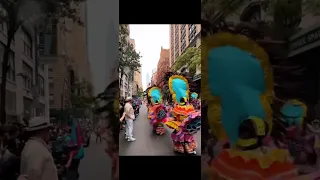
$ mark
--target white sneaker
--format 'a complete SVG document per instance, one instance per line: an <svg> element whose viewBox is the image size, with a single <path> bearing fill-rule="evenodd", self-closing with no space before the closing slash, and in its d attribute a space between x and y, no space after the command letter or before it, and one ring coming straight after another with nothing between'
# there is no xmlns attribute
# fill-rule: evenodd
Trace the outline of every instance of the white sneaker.
<svg viewBox="0 0 320 180"><path fill-rule="evenodd" d="M126 135L125 137L126 141L128 138Z"/></svg>
<svg viewBox="0 0 320 180"><path fill-rule="evenodd" d="M132 138L128 138L127 141L131 142L136 140L136 138L130 137Z"/></svg>

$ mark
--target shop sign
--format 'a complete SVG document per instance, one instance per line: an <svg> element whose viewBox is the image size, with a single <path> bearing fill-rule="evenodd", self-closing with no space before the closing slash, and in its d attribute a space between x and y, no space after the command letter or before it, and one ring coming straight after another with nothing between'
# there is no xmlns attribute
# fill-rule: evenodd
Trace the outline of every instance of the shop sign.
<svg viewBox="0 0 320 180"><path fill-rule="evenodd" d="M320 28L318 28L311 31L310 31L304 35L299 37L295 39L290 42L290 50L293 51L297 50L308 45L313 43L319 40L320 38Z"/></svg>

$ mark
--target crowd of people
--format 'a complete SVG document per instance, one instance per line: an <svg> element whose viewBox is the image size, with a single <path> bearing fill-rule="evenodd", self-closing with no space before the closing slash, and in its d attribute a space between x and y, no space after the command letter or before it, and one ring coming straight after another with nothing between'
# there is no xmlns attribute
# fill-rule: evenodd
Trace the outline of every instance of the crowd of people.
<svg viewBox="0 0 320 180"><path fill-rule="evenodd" d="M206 104L206 108L204 114L207 118L206 138L212 133L212 141L206 144L209 157L207 161L203 177L220 180L233 179L263 180L268 179L316 179L320 177L319 170L320 166L319 155L320 151L319 140L320 130L319 121L309 117L306 104L297 99L289 99L283 102L278 109L274 107L275 103L273 84L272 69L268 57L262 48L253 41L244 36L224 32L220 32L204 39L202 45L206 51L202 51L202 76L203 80L202 97Z"/></svg>
<svg viewBox="0 0 320 180"><path fill-rule="evenodd" d="M146 99L145 103L148 109L147 118L149 119L153 132L158 135L163 135L167 132L163 126L167 126L174 131L171 134L173 149L175 152L183 154L196 154L196 150L197 144L193 136L196 132L200 130L201 124L201 115L200 108L201 104L197 92L189 93L189 80L182 75L175 74L169 77L167 81L171 94L172 98L164 100L160 87L153 85L146 90ZM135 98L128 97L122 102L120 102L120 120L122 123L120 128L125 129L125 139L130 142L137 140L133 137L133 123L137 115L135 112L139 109L142 103L140 98L135 97Z"/></svg>
<svg viewBox="0 0 320 180"><path fill-rule="evenodd" d="M50 124L48 120L43 117L34 117L29 120L27 125L19 123L8 125L3 125L0 129L0 180L23 180L27 179L46 180L77 180L80 176L78 169L81 161L84 157L84 148L89 146L90 142L90 136L93 131L96 133L98 139L101 143L101 134L104 132L98 126L94 131L92 127L82 127L76 120L71 117L69 120L68 125L63 126Z"/></svg>

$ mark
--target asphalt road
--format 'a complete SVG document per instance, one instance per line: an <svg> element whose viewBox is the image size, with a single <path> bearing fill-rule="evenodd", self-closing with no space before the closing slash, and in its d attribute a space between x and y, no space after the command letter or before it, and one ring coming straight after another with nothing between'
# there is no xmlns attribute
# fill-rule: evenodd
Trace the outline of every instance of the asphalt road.
<svg viewBox="0 0 320 180"><path fill-rule="evenodd" d="M85 156L83 160L81 160L79 169L80 179L81 180L102 180L111 179L111 170L112 164L111 160L104 150L106 146L103 140L102 143L98 144L95 141L95 135L93 134L92 133L91 138L90 146L85 149Z"/></svg>
<svg viewBox="0 0 320 180"><path fill-rule="evenodd" d="M173 151L172 145L172 141L170 135L173 130L172 130L165 126L166 128L166 134L162 136L157 136L152 132L152 128L147 117L147 109L145 105L142 105L139 116L137 118L134 122L133 135L137 140L133 142L127 142L124 138L124 131L120 132L119 145L119 156L173 156L180 155ZM197 156L201 156L201 132L197 132L195 135L195 138L198 144L197 150Z"/></svg>

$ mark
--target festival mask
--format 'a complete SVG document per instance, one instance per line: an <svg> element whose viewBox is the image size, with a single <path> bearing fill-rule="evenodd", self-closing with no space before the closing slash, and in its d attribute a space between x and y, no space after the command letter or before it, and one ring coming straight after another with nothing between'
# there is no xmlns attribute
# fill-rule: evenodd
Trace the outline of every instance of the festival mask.
<svg viewBox="0 0 320 180"><path fill-rule="evenodd" d="M271 66L266 52L253 41L244 36L227 33L217 33L212 36L203 39L202 52L202 87L201 91L203 95L208 102L208 118L210 126L220 140L229 140L232 146L236 143L238 138L238 129L242 120L248 117L253 116L267 121L270 130L272 127L272 111L270 105L273 98L273 79Z"/></svg>
<svg viewBox="0 0 320 180"><path fill-rule="evenodd" d="M289 100L282 106L280 110L281 114L281 120L285 122L288 126L289 127L295 126L298 127L302 127L303 121L306 116L306 113L307 109L305 104L297 100Z"/></svg>
<svg viewBox="0 0 320 180"><path fill-rule="evenodd" d="M189 91L189 85L187 80L185 77L178 75L174 75L169 78L169 88L170 92L172 95L173 100L180 105L186 105L187 101L188 103Z"/></svg>
<svg viewBox="0 0 320 180"><path fill-rule="evenodd" d="M194 92L190 94L192 95L191 96L192 100L196 100L198 98L198 94Z"/></svg>
<svg viewBox="0 0 320 180"><path fill-rule="evenodd" d="M159 87L154 86L154 87L151 88L148 92L148 96L151 97L151 102L155 105L160 104L162 101L162 95L161 91Z"/></svg>

